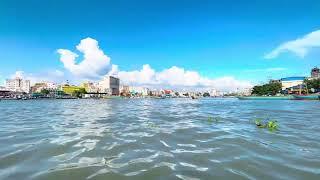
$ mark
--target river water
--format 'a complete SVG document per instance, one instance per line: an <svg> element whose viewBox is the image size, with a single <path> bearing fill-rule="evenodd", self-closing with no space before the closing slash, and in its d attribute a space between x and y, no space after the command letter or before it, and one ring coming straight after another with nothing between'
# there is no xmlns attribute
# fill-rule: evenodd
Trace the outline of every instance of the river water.
<svg viewBox="0 0 320 180"><path fill-rule="evenodd" d="M0 101L0 179L50 179L54 180L71 179L211 179L320 179L320 101L242 101L235 99L126 99L84 100L40 100L18 101ZM280 128L276 131L270 131L266 129L257 128L253 121L257 118L277 120Z"/></svg>

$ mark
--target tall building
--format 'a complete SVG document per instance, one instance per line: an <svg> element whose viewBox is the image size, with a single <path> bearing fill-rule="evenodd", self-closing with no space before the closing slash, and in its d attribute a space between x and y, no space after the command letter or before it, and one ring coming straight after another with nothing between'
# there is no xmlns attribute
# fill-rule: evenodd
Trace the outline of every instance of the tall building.
<svg viewBox="0 0 320 180"><path fill-rule="evenodd" d="M99 92L102 93L109 93L111 95L119 95L120 82L119 78L118 78L111 76L105 76L102 81L99 82Z"/></svg>
<svg viewBox="0 0 320 180"><path fill-rule="evenodd" d="M22 92L29 93L30 91L30 80L24 80L20 78L17 78L13 79L7 79L6 82L6 88L11 91L18 92Z"/></svg>
<svg viewBox="0 0 320 180"><path fill-rule="evenodd" d="M316 67L312 69L311 72L311 78L320 78L320 69Z"/></svg>

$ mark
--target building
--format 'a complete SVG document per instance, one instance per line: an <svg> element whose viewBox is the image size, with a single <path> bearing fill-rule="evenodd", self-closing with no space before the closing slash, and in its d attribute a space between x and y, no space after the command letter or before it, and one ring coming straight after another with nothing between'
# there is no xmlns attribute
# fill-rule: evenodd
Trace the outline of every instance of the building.
<svg viewBox="0 0 320 180"><path fill-rule="evenodd" d="M20 92L29 93L30 91L30 80L24 80L20 78L17 78L13 79L7 79L6 82L6 89L12 91L16 92Z"/></svg>
<svg viewBox="0 0 320 180"><path fill-rule="evenodd" d="M39 93L43 90L55 91L59 88L58 87L55 83L49 82L43 82L39 83L35 83L31 88L31 92L34 93Z"/></svg>
<svg viewBox="0 0 320 180"><path fill-rule="evenodd" d="M281 81L282 86L282 90L287 90L285 89L293 87L295 86L302 85L306 77L288 77L286 78L282 78Z"/></svg>
<svg viewBox="0 0 320 180"><path fill-rule="evenodd" d="M66 94L71 95L77 91L78 91L80 92L86 90L82 87L76 86L67 85L65 85L60 88L62 88L61 90Z"/></svg>
<svg viewBox="0 0 320 180"><path fill-rule="evenodd" d="M149 94L149 89L144 87L134 86L130 86L129 89L129 93L130 91L131 95L142 96L148 96Z"/></svg>
<svg viewBox="0 0 320 180"><path fill-rule="evenodd" d="M97 83L89 82L84 82L86 83L82 83L81 87L85 88L86 92L91 93L98 93L99 91L99 87Z"/></svg>
<svg viewBox="0 0 320 180"><path fill-rule="evenodd" d="M316 67L312 69L311 72L311 78L320 78L320 69Z"/></svg>
<svg viewBox="0 0 320 180"><path fill-rule="evenodd" d="M119 95L120 91L119 93L120 86L119 88L120 81L119 78L118 78L111 76L105 76L102 81L100 81L98 85L99 87L99 92L102 93L109 93L111 95Z"/></svg>
<svg viewBox="0 0 320 180"><path fill-rule="evenodd" d="M120 88L120 94L123 96L129 96L130 94L130 87L126 85L121 85Z"/></svg>

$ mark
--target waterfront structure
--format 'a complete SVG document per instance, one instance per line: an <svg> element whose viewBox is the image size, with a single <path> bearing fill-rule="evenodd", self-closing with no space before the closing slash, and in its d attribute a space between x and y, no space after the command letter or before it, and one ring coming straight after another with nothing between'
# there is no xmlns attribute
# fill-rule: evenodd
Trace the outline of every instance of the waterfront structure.
<svg viewBox="0 0 320 180"><path fill-rule="evenodd" d="M320 69L316 67L312 69L311 72L311 78L320 78Z"/></svg>
<svg viewBox="0 0 320 180"><path fill-rule="evenodd" d="M99 87L99 92L102 93L107 93L111 95L119 95L120 83L120 82L119 78L118 78L111 76L105 76L102 81L100 81L98 85Z"/></svg>
<svg viewBox="0 0 320 180"><path fill-rule="evenodd" d="M285 90L292 87L302 85L304 81L307 78L305 77L288 77L286 78L282 78L281 81L282 86L282 90Z"/></svg>
<svg viewBox="0 0 320 180"><path fill-rule="evenodd" d="M7 79L6 82L6 89L14 92L20 92L29 93L30 91L30 80L26 80L16 77L18 78L11 79Z"/></svg>

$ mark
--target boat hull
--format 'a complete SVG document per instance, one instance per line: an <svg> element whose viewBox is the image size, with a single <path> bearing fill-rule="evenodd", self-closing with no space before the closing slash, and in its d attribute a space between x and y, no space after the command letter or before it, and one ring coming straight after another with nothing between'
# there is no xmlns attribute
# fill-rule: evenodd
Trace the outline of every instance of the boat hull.
<svg viewBox="0 0 320 180"><path fill-rule="evenodd" d="M293 97L297 100L320 100L320 95L293 95Z"/></svg>
<svg viewBox="0 0 320 180"><path fill-rule="evenodd" d="M295 98L292 96L242 96L242 97L240 96L236 98L239 98L237 99L244 100L291 100Z"/></svg>

